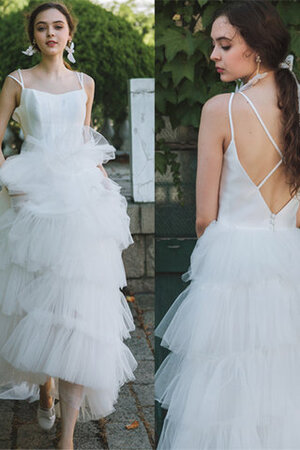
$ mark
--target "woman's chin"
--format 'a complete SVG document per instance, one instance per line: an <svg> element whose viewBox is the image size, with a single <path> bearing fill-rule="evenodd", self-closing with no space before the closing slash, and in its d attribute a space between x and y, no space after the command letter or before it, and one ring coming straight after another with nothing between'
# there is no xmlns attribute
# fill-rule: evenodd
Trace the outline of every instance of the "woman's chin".
<svg viewBox="0 0 300 450"><path fill-rule="evenodd" d="M50 57L57 56L55 55L60 54L60 52L58 48L43 48L42 47L41 52L44 56Z"/></svg>
<svg viewBox="0 0 300 450"><path fill-rule="evenodd" d="M235 80L236 78L233 77L226 73L221 73L220 76L220 81L228 83L229 82L231 82Z"/></svg>

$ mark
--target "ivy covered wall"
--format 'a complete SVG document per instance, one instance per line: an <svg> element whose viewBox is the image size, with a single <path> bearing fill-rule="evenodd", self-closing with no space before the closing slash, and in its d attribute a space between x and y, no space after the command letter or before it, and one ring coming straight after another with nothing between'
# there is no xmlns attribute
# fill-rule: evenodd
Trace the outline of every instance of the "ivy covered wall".
<svg viewBox="0 0 300 450"><path fill-rule="evenodd" d="M168 117L173 129L179 126L187 126L198 130L202 106L209 98L217 94L233 90L233 85L222 83L214 67L214 63L209 60L211 50L210 27L211 21L214 11L229 0L161 0L156 2L156 18L155 22L156 32L156 131L160 131L165 125L163 117ZM295 56L294 70L299 79L300 71L300 2L296 0L277 0L271 2L277 9L291 35L291 43L290 50ZM157 147L158 153L156 159L156 167L161 173L165 173L170 166L174 179L180 194L179 167L176 157L163 138L158 140Z"/></svg>

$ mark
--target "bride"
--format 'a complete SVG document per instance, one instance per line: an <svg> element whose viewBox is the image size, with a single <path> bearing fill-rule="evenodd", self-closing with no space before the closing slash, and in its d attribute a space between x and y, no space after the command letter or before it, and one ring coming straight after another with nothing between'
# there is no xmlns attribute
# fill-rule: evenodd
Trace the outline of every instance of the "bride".
<svg viewBox="0 0 300 450"><path fill-rule="evenodd" d="M299 200L300 176L299 85L292 71L292 57L286 58L290 37L275 9L269 1L246 0L241 2L228 2L215 14L211 32L213 49L210 57L223 82L243 79L243 85L236 93L219 95L210 99L203 107L199 133L196 196L196 229L198 238L185 279L192 281L171 307L157 329L163 345L171 351L158 370L156 381L156 399L168 410L158 445L159 450L254 450L266 449L287 450L300 448L300 352L300 258L300 215Z"/></svg>

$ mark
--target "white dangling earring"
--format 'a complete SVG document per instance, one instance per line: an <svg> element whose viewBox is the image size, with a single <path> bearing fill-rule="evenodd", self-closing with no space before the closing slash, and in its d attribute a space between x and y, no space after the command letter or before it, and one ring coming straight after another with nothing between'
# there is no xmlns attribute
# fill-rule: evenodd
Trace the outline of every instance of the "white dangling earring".
<svg viewBox="0 0 300 450"><path fill-rule="evenodd" d="M29 47L24 51L22 51L22 53L28 56L33 56L33 54L37 52L37 49L35 47L36 42L34 38L33 41L33 45L29 45Z"/></svg>
<svg viewBox="0 0 300 450"><path fill-rule="evenodd" d="M68 53L67 58L70 62L75 63L76 61L73 55L74 51L74 42L72 41L70 41L69 45L70 46L66 45L65 48L67 52Z"/></svg>
<svg viewBox="0 0 300 450"><path fill-rule="evenodd" d="M261 58L260 55L257 55L255 60L257 64L256 76L257 74L258 76L260 67L261 62Z"/></svg>

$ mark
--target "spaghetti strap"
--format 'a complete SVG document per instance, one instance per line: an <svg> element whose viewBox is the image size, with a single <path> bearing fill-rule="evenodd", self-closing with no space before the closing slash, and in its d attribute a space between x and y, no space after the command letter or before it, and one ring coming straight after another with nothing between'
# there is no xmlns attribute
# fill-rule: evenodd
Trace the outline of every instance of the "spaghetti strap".
<svg viewBox="0 0 300 450"><path fill-rule="evenodd" d="M24 84L22 75L20 69L17 70L17 71L20 79L18 79L12 75L9 75L7 76L13 79L23 88L24 88Z"/></svg>
<svg viewBox="0 0 300 450"><path fill-rule="evenodd" d="M262 119L254 105L247 95L240 91L238 91L249 103L252 109L253 110L262 126L270 140L279 154L281 154L280 155L282 159L283 155L281 151L271 135L268 130Z"/></svg>
<svg viewBox="0 0 300 450"><path fill-rule="evenodd" d="M83 89L84 89L83 80L83 74L82 72L78 72L76 71L77 76L79 81L82 88Z"/></svg>
<svg viewBox="0 0 300 450"><path fill-rule="evenodd" d="M282 158L276 165L259 184L257 187L258 187L259 190L265 183L269 178L277 169L281 164L282 162Z"/></svg>
<svg viewBox="0 0 300 450"><path fill-rule="evenodd" d="M23 87L21 81L19 80L15 77L11 75L8 75L8 77L12 78L14 80L22 87Z"/></svg>
<svg viewBox="0 0 300 450"><path fill-rule="evenodd" d="M257 186L258 189L260 189L283 162L283 157L282 153L274 140L270 134L267 128L259 114L253 103L249 98L249 97L242 92L238 91L249 103L249 104L256 115L263 128L267 135L270 140L281 157L281 158L275 166L265 177ZM231 111L231 104L233 96L233 94L232 94L230 99L229 106L229 112L230 124L233 134L233 125Z"/></svg>
<svg viewBox="0 0 300 450"><path fill-rule="evenodd" d="M234 140L234 130L232 116L232 102L234 94L235 93L231 93L231 94L228 107L229 113L230 128L231 132L231 140Z"/></svg>
<svg viewBox="0 0 300 450"><path fill-rule="evenodd" d="M18 68L18 71L17 69L20 79L21 82L22 84L23 89L25 87L24 84L22 73L20 68Z"/></svg>

